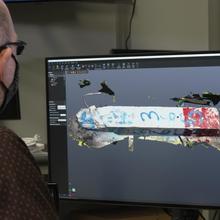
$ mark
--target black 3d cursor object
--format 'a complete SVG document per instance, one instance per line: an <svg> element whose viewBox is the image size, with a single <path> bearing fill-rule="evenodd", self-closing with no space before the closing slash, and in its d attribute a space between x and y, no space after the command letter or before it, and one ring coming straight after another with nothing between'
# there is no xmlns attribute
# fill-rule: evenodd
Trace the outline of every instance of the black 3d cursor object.
<svg viewBox="0 0 220 220"><path fill-rule="evenodd" d="M83 88L92 84L91 83L89 80L80 80L79 84L80 88Z"/></svg>
<svg viewBox="0 0 220 220"><path fill-rule="evenodd" d="M115 94L107 85L105 81L104 81L100 84L102 88L98 91L104 93L105 93L109 95L114 96Z"/></svg>

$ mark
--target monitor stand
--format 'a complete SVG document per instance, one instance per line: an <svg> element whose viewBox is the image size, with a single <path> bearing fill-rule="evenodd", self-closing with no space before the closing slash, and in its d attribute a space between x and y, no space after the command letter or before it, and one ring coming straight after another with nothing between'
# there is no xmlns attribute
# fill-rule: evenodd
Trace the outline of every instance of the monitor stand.
<svg viewBox="0 0 220 220"><path fill-rule="evenodd" d="M193 209L189 209L173 208L169 208L171 209L166 209L166 212L170 215L172 220L198 220L200 214L198 210Z"/></svg>

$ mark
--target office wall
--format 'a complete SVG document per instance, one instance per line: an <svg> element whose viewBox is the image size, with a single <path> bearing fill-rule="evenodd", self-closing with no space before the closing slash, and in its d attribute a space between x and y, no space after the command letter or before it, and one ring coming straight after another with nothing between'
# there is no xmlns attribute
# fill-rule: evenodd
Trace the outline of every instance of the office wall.
<svg viewBox="0 0 220 220"><path fill-rule="evenodd" d="M209 49L212 50L220 50L220 1L218 0L209 0Z"/></svg>
<svg viewBox="0 0 220 220"><path fill-rule="evenodd" d="M18 58L21 64L20 71L20 85L21 115L22 119L18 121L5 121L4 124L12 129L21 136L32 136L38 133L42 138L42 142L47 143L46 118L45 83L45 75L44 58L50 56L73 56L99 54L107 54L111 48L115 48L116 44L116 4L106 4L108 3L68 2L61 1L57 2L40 3L9 4L9 8L11 12L19 38L27 42L28 45L22 56Z"/></svg>
<svg viewBox="0 0 220 220"><path fill-rule="evenodd" d="M145 0L137 0L137 5L132 28L131 47L139 49L151 49L186 50L205 50L209 49L209 19L208 0Z"/></svg>

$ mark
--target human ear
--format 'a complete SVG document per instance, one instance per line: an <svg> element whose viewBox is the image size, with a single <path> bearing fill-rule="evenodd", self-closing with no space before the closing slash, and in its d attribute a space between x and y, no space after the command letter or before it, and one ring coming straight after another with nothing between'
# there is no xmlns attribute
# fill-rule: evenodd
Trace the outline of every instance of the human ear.
<svg viewBox="0 0 220 220"><path fill-rule="evenodd" d="M3 78L3 74L5 67L6 69L7 64L10 59L12 55L12 50L11 48L7 48L3 50L0 54L0 82Z"/></svg>

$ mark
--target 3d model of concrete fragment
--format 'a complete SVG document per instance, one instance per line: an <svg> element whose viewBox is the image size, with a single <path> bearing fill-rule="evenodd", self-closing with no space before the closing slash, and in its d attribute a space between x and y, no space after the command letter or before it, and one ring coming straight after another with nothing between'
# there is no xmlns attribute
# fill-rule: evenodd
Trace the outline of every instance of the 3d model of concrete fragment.
<svg viewBox="0 0 220 220"><path fill-rule="evenodd" d="M79 146L83 146L97 148L101 148L113 143L115 143L119 141L121 141L127 138L129 136L123 135L118 135L112 132L107 132L97 131L86 129L80 126L80 125L75 117L69 121L69 129L70 137L76 141L77 141Z"/></svg>
<svg viewBox="0 0 220 220"><path fill-rule="evenodd" d="M79 140L86 145L93 147L101 146L102 147L127 138L129 139L129 149L132 150L134 145L133 141L135 136L139 137L142 140L152 140L156 141L157 137L164 137L164 141L172 144L171 137L177 137L172 140L178 140L183 146L184 144L182 136L187 138L183 139L188 141L193 138L192 143L203 142L210 142L210 139L215 138L220 136L220 126L219 113L216 107L202 107L198 108L192 107L158 107L126 106L110 106L100 107L90 106L90 107L82 109L76 114L76 118L70 125L73 138ZM201 139L201 137L210 137L206 138ZM170 137L169 140L166 138Z"/></svg>
<svg viewBox="0 0 220 220"><path fill-rule="evenodd" d="M195 93L191 93L193 94L182 97L175 97L170 99L178 103L178 106L182 106L183 104L188 103L202 105L210 106L211 104L215 106L216 105L220 102L220 94L216 94L211 92L204 92L201 94Z"/></svg>
<svg viewBox="0 0 220 220"><path fill-rule="evenodd" d="M180 137L174 136L141 136L143 137L138 137L138 139L148 141L161 142L168 143L174 145L180 145L191 148L192 147L201 144L206 147L211 147L215 148L220 151L220 137L206 136L199 137L187 136L178 136Z"/></svg>

